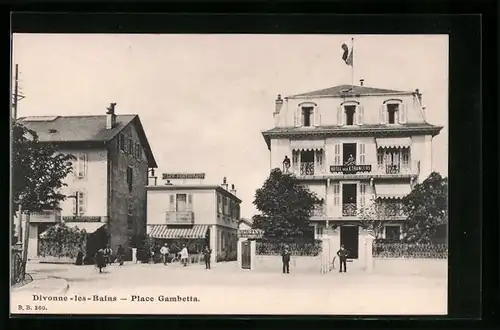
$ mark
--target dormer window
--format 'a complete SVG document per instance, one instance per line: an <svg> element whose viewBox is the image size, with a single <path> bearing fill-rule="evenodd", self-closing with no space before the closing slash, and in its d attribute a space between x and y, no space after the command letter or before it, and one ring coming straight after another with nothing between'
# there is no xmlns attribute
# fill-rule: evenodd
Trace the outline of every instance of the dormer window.
<svg viewBox="0 0 500 330"><path fill-rule="evenodd" d="M306 127L311 126L312 120L313 111L313 107L302 107L302 113L303 119L302 121L304 126Z"/></svg>
<svg viewBox="0 0 500 330"><path fill-rule="evenodd" d="M354 105L347 105L343 108L345 108L345 114L346 122L345 120L346 125L354 125L355 115L356 110L356 106Z"/></svg>
<svg viewBox="0 0 500 330"><path fill-rule="evenodd" d="M387 104L387 108L388 124L395 124L399 122L399 104Z"/></svg>

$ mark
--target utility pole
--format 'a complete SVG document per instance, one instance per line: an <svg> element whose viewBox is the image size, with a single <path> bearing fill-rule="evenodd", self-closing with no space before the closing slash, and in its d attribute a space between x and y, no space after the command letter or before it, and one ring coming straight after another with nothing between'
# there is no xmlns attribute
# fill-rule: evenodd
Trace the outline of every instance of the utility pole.
<svg viewBox="0 0 500 330"><path fill-rule="evenodd" d="M17 63L15 66L14 87L14 91L12 107L13 109L13 119L17 121L18 106L18 102L26 97L20 93L19 90L19 66Z"/></svg>

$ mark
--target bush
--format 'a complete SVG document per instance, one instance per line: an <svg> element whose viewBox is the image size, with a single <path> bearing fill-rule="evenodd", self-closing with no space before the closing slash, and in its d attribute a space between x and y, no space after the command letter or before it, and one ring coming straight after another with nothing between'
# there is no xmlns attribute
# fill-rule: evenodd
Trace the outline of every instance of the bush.
<svg viewBox="0 0 500 330"><path fill-rule="evenodd" d="M87 233L83 230L78 229L77 227L71 228L63 224L58 224L48 228L40 239L40 256L44 257L48 256L57 257L63 257L76 258L79 252L85 252L86 250Z"/></svg>
<svg viewBox="0 0 500 330"><path fill-rule="evenodd" d="M405 243L390 243L378 240L373 243L373 256L381 258L423 258L446 259L448 255L448 248L446 244L427 244Z"/></svg>
<svg viewBox="0 0 500 330"><path fill-rule="evenodd" d="M284 241L264 240L257 240L256 243L256 255L281 255L284 248L286 244L292 256L317 256L321 253L322 249L322 240L306 241L302 241L288 242Z"/></svg>

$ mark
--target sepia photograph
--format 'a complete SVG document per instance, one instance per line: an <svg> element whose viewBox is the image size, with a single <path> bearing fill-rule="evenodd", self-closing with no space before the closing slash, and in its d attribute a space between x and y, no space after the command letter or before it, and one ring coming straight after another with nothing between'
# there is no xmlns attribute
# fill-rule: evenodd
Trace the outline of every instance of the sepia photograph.
<svg viewBox="0 0 500 330"><path fill-rule="evenodd" d="M448 130L449 35L227 34L14 34L12 38L10 301L10 314L275 315L446 315L448 311Z"/></svg>

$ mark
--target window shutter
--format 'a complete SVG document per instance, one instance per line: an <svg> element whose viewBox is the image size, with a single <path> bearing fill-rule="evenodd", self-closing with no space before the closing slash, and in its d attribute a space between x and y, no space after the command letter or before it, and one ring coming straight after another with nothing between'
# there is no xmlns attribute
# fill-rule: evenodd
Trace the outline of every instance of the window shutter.
<svg viewBox="0 0 500 330"><path fill-rule="evenodd" d="M359 144L359 157L358 164L361 165L367 165L365 164L366 160L365 149L365 144Z"/></svg>
<svg viewBox="0 0 500 330"><path fill-rule="evenodd" d="M75 211L77 210L76 207L77 202L75 198L72 198L72 214L76 215L77 212ZM74 191L73 194L73 196L77 195L78 197L78 192Z"/></svg>
<svg viewBox="0 0 500 330"><path fill-rule="evenodd" d="M335 144L334 149L334 164L337 165L341 165L341 154L340 149L341 151L341 145L339 144Z"/></svg>
<svg viewBox="0 0 500 330"><path fill-rule="evenodd" d="M399 113L400 111L399 118L400 124L405 124L407 120L406 106L402 102L399 107Z"/></svg>
<svg viewBox="0 0 500 330"><path fill-rule="evenodd" d="M294 125L295 127L299 127L300 125L301 120L300 111L300 107L297 107L295 111L294 118Z"/></svg>
<svg viewBox="0 0 500 330"><path fill-rule="evenodd" d="M193 198L192 194L188 194L187 197L187 211L192 211L193 207L192 209L192 198Z"/></svg>
<svg viewBox="0 0 500 330"><path fill-rule="evenodd" d="M344 116L343 115L343 107L341 106L340 105L337 109L337 125L342 126L343 124L343 120Z"/></svg>
<svg viewBox="0 0 500 330"><path fill-rule="evenodd" d="M363 125L364 121L364 107L360 105L360 106L357 107L357 113L358 117L357 121L357 125Z"/></svg>
<svg viewBox="0 0 500 330"><path fill-rule="evenodd" d="M386 107L385 105L381 105L379 111L379 118L380 124L386 124Z"/></svg>
<svg viewBox="0 0 500 330"><path fill-rule="evenodd" d="M334 198L333 205L336 207L340 206L340 184L338 183L332 185L333 193L333 200Z"/></svg>
<svg viewBox="0 0 500 330"><path fill-rule="evenodd" d="M78 165L77 174L78 177L82 178L86 176L87 160L87 155L85 154L80 154L78 157L78 162L77 160Z"/></svg>
<svg viewBox="0 0 500 330"><path fill-rule="evenodd" d="M360 187L360 206L361 208L365 207L366 201L366 196L367 184L362 183L359 187Z"/></svg>
<svg viewBox="0 0 500 330"><path fill-rule="evenodd" d="M170 211L173 212L175 211L175 195L170 195L170 199L169 208Z"/></svg>
<svg viewBox="0 0 500 330"><path fill-rule="evenodd" d="M320 126L321 124L321 117L319 109L319 107L315 107L313 111L314 111L314 126Z"/></svg>

